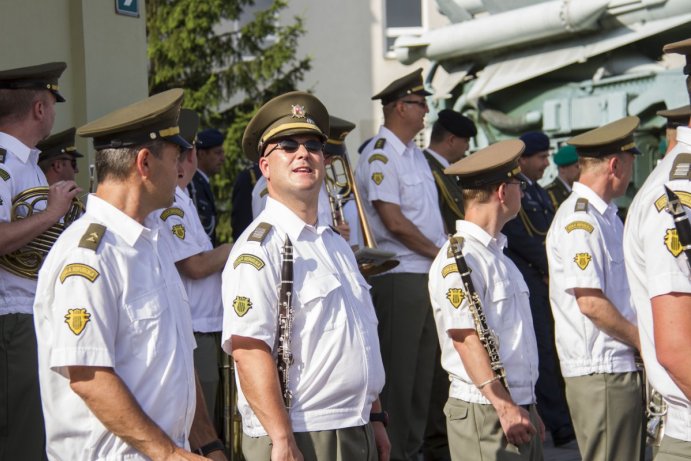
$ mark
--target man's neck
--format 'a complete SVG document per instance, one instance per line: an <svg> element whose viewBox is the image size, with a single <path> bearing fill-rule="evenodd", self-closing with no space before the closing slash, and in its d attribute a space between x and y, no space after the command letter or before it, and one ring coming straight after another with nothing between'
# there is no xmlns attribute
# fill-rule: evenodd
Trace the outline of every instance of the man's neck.
<svg viewBox="0 0 691 461"><path fill-rule="evenodd" d="M273 199L287 207L301 219L301 220L310 225L314 225L317 223L318 213L318 193L315 194L310 191L305 191L301 194L288 196L284 195L278 196L269 186L269 196Z"/></svg>
<svg viewBox="0 0 691 461"><path fill-rule="evenodd" d="M404 145L408 145L414 138L417 132L411 132L411 130L403 125L403 124L390 121L385 121L384 126L392 132Z"/></svg>
<svg viewBox="0 0 691 461"><path fill-rule="evenodd" d="M586 173L582 173L578 182L588 187L606 203L609 204L615 197L611 186L605 177L606 176Z"/></svg>
<svg viewBox="0 0 691 461"><path fill-rule="evenodd" d="M480 227L494 238L498 237L502 229L508 220L503 214L499 205L493 202L485 203L479 203L471 201L466 203L465 217L464 219L473 223Z"/></svg>
<svg viewBox="0 0 691 461"><path fill-rule="evenodd" d="M35 148L36 144L43 139L42 137L31 128L29 128L27 123L8 123L0 126L0 131L12 136L30 148Z"/></svg>
<svg viewBox="0 0 691 461"><path fill-rule="evenodd" d="M144 198L143 189L139 186L132 184L128 181L114 181L108 179L99 183L95 195L107 202L137 222L143 224L147 216L152 212L160 207L150 205Z"/></svg>

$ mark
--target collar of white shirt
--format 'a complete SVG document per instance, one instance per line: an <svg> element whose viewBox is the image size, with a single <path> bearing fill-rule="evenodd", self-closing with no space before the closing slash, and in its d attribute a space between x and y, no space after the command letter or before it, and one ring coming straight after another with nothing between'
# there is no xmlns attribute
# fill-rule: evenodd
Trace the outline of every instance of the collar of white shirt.
<svg viewBox="0 0 691 461"><path fill-rule="evenodd" d="M9 134L0 131L0 146L11 152L19 158L23 162L21 163L26 163L33 152L36 156L41 152L37 149L33 149L27 146L17 138Z"/></svg>
<svg viewBox="0 0 691 461"><path fill-rule="evenodd" d="M678 142L683 142L684 144L691 145L691 127L678 127L677 130L676 138Z"/></svg>
<svg viewBox="0 0 691 461"><path fill-rule="evenodd" d="M499 233L496 239L488 233L483 228L472 222L464 220L457 220L456 222L457 232L466 234L472 237L486 247L494 244L500 250L506 247L507 240L504 234Z"/></svg>
<svg viewBox="0 0 691 461"><path fill-rule="evenodd" d="M266 205L264 211L270 215L276 223L280 223L280 227L284 230L290 239L294 242L298 241L303 231L306 230L321 236L326 231L332 230L329 226L317 223L317 225L311 225L306 223L296 215L293 211L277 200L267 197Z"/></svg>
<svg viewBox="0 0 691 461"><path fill-rule="evenodd" d="M574 182L572 190L578 195L588 200L589 204L593 206L602 216L609 210L607 209L612 209L616 214L616 206L612 203L608 204L596 193L592 189L585 185L579 182Z"/></svg>
<svg viewBox="0 0 691 461"><path fill-rule="evenodd" d="M86 214L101 222L106 223L108 230L113 232L118 235L129 245L133 247L142 234L155 234L157 229L153 226L145 227L109 203L93 194L89 194L86 209ZM157 218L150 213L145 223Z"/></svg>
<svg viewBox="0 0 691 461"><path fill-rule="evenodd" d="M407 145L402 142L393 132L384 126L382 126L379 134L384 136L389 144L391 144L395 152L402 156L406 151L416 148L415 143L411 140Z"/></svg>

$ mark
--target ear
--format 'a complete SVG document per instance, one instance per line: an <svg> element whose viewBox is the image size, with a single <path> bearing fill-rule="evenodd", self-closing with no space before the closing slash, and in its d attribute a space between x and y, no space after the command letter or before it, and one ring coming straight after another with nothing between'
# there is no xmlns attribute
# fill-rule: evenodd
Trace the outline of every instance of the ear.
<svg viewBox="0 0 691 461"><path fill-rule="evenodd" d="M147 147L139 150L135 158L135 167L139 175L143 178L147 178L151 176L152 171L152 167L151 162L153 155L151 151Z"/></svg>
<svg viewBox="0 0 691 461"><path fill-rule="evenodd" d="M258 163L260 170L262 173L262 175L269 179L270 175L269 165L268 158L263 156L259 158Z"/></svg>
<svg viewBox="0 0 691 461"><path fill-rule="evenodd" d="M507 183L502 183L498 186L497 191L497 195L499 200L501 204L505 204L506 192L506 188L508 187Z"/></svg>
<svg viewBox="0 0 691 461"><path fill-rule="evenodd" d="M609 159L608 164L608 171L610 175L612 175L617 176L621 168L621 162L620 158L616 155L614 155Z"/></svg>

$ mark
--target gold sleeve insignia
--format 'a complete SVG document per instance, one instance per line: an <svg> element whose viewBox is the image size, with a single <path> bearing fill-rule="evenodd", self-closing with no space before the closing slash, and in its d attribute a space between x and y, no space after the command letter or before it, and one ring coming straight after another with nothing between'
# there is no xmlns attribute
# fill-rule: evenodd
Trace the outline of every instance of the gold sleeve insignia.
<svg viewBox="0 0 691 461"><path fill-rule="evenodd" d="M71 332L76 335L80 335L84 329L86 325L90 320L91 314L87 312L87 310L83 308L79 308L75 309L68 309L68 314L65 315L65 320Z"/></svg>
<svg viewBox="0 0 691 461"><path fill-rule="evenodd" d="M681 190L674 190L674 192L679 198L681 203L688 208L691 208L691 193ZM663 193L659 198L655 200L654 204L657 211L659 212L666 209L667 203L667 196Z"/></svg>
<svg viewBox="0 0 691 461"><path fill-rule="evenodd" d="M181 218L185 217L184 216L184 212L182 209L175 207L170 207L172 208L168 208L161 213L160 218L164 221L165 221L171 216L177 216Z"/></svg>
<svg viewBox="0 0 691 461"><path fill-rule="evenodd" d="M587 253L577 253L574 258L574 261L581 270L585 270L589 263L592 259L591 255Z"/></svg>
<svg viewBox="0 0 691 461"><path fill-rule="evenodd" d="M233 307L235 312L239 317L243 317L252 307L252 302L248 297L236 296L233 302Z"/></svg>
<svg viewBox="0 0 691 461"><path fill-rule="evenodd" d="M236 258L233 264L233 267L236 268L241 264L248 264L252 266L257 270L261 270L265 265L264 261L258 257L254 255L248 254L242 254Z"/></svg>
<svg viewBox="0 0 691 461"><path fill-rule="evenodd" d="M446 297L454 308L457 309L459 308L462 302L465 297L465 294L463 290L459 288L450 288L447 292Z"/></svg>
<svg viewBox="0 0 691 461"><path fill-rule="evenodd" d="M371 155L368 159L368 163L370 164L374 162L375 161L379 161L384 163L388 163L388 159L385 155L378 153Z"/></svg>
<svg viewBox="0 0 691 461"><path fill-rule="evenodd" d="M456 263L452 263L445 266L443 268L441 272L441 275L445 278L450 274L455 272L456 273L458 272L458 268Z"/></svg>
<svg viewBox="0 0 691 461"><path fill-rule="evenodd" d="M668 250L675 258L679 256L684 249L679 241L678 234L676 228L671 229L667 229L664 238L664 242L665 246Z"/></svg>
<svg viewBox="0 0 691 461"><path fill-rule="evenodd" d="M583 221L575 221L565 226L567 233L569 233L575 230L579 229L587 231L588 233L592 233L594 229L594 226L587 222Z"/></svg>
<svg viewBox="0 0 691 461"><path fill-rule="evenodd" d="M8 181L11 177L9 173L3 169L0 169L0 179L1 177L4 181Z"/></svg>
<svg viewBox="0 0 691 461"><path fill-rule="evenodd" d="M88 280L93 283L99 276L100 274L97 270L85 264L77 263L72 263L74 264L69 264L64 267L60 275L60 282L63 283L68 278L74 276L79 276L84 278Z"/></svg>
<svg viewBox="0 0 691 461"><path fill-rule="evenodd" d="M379 172L376 172L372 174L372 179L375 183L376 185L380 185L384 178L384 177L383 173Z"/></svg>
<svg viewBox="0 0 691 461"><path fill-rule="evenodd" d="M184 225L180 224L174 224L171 229L173 234L180 239L183 240L185 239L186 231Z"/></svg>

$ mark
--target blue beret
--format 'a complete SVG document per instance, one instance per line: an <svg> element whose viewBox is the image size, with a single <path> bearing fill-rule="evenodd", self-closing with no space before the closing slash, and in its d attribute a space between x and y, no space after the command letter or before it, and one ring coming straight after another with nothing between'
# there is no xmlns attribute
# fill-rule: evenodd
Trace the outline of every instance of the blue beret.
<svg viewBox="0 0 691 461"><path fill-rule="evenodd" d="M568 144L564 144L555 154L553 158L554 163L558 166L568 166L574 164L578 162L578 157L575 146Z"/></svg>
<svg viewBox="0 0 691 461"><path fill-rule="evenodd" d="M519 139L524 142L526 147L522 155L524 157L528 157L533 155L539 152L548 151L550 147L549 139L543 132L537 131L531 131L533 132L528 132L522 135Z"/></svg>
<svg viewBox="0 0 691 461"><path fill-rule="evenodd" d="M474 137L477 133L476 127L472 120L465 116L455 111L448 109L444 109L438 113L437 123L450 133L456 136L468 139Z"/></svg>
<svg viewBox="0 0 691 461"><path fill-rule="evenodd" d="M225 139L223 135L218 129L209 128L202 131L197 134L197 140L195 144L198 149L210 149L222 145Z"/></svg>

